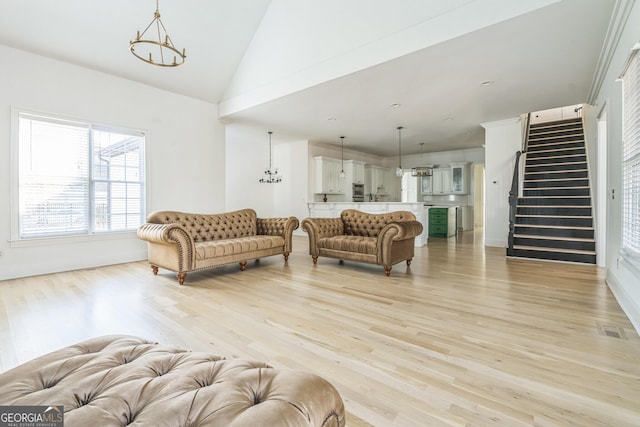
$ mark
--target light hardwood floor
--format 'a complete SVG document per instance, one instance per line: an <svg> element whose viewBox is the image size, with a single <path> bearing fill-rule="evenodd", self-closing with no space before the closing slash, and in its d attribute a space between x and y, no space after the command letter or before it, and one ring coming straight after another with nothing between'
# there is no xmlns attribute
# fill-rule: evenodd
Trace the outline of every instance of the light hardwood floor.
<svg viewBox="0 0 640 427"><path fill-rule="evenodd" d="M344 398L349 426L640 426L640 339L603 281L603 270L590 266L506 259L503 249L483 248L480 233L466 232L460 238L432 239L427 247L419 248L409 270L403 263L394 267L391 277L385 277L382 267L321 258L315 267L307 254L307 237L294 237L294 252L285 266L281 257L265 258L242 273L236 265L188 275L185 286L179 286L174 274L163 269L154 277L146 262L141 262L0 282L0 369L5 370L39 355L94 336L109 334L131 334L195 350L266 361L274 366L312 371L331 381Z"/></svg>

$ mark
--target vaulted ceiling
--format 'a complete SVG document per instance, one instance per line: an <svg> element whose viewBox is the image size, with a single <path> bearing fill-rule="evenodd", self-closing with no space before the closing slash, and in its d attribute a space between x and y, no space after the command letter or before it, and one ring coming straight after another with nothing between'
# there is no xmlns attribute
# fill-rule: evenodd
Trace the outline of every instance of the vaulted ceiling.
<svg viewBox="0 0 640 427"><path fill-rule="evenodd" d="M176 68L155 67L134 58L128 50L129 41L151 21L157 3L151 0L112 0L99 2L76 0L3 0L0 4L0 43L220 105L220 119L228 123L274 131L289 138L337 144L342 134L348 147L382 156L397 153L397 126L403 126L403 144L407 153L418 153L420 142L425 142L424 152L476 147L484 143L481 123L515 117L523 113L586 102L593 85L615 0L530 0L521 3L510 0L304 0L160 0L158 5L164 23L176 46L187 50L186 64Z"/></svg>

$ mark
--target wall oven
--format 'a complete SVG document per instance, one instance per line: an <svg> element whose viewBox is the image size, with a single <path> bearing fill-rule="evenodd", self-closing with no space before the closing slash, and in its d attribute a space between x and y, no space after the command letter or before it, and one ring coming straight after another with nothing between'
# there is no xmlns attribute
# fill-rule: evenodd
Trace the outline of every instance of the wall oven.
<svg viewBox="0 0 640 427"><path fill-rule="evenodd" d="M358 183L353 183L353 190L352 195L354 203L355 202L364 202L364 184Z"/></svg>

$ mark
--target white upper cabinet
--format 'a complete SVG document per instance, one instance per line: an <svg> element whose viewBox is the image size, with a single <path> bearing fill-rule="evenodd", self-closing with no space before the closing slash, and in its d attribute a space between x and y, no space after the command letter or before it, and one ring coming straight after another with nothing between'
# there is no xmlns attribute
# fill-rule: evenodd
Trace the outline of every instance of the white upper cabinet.
<svg viewBox="0 0 640 427"><path fill-rule="evenodd" d="M421 179L421 184L422 194L425 195L432 195L433 193L433 176L425 176L418 179Z"/></svg>
<svg viewBox="0 0 640 427"><path fill-rule="evenodd" d="M379 166L373 165L365 165L365 194L380 195L386 195L388 194L387 190L385 186L385 175L388 171L388 169Z"/></svg>
<svg viewBox="0 0 640 427"><path fill-rule="evenodd" d="M450 163L451 171L451 194L467 194L469 191L469 171L468 163L465 162L461 163Z"/></svg>
<svg viewBox="0 0 640 427"><path fill-rule="evenodd" d="M422 195L439 195L462 194L468 194L469 190L469 166L465 161L460 163L451 163L449 168L437 168L433 169L433 176L422 177Z"/></svg>
<svg viewBox="0 0 640 427"><path fill-rule="evenodd" d="M344 168L346 176L346 185L349 186L353 183L361 184L365 184L365 162L358 161L352 160L344 160Z"/></svg>
<svg viewBox="0 0 640 427"><path fill-rule="evenodd" d="M327 157L320 156L314 157L316 173L315 193L320 194L344 194L346 186L345 182L347 178L340 178L340 174L342 170L342 160L330 158Z"/></svg>
<svg viewBox="0 0 640 427"><path fill-rule="evenodd" d="M433 170L432 183L432 195L444 195L451 194L451 183L452 185L451 168L437 168Z"/></svg>

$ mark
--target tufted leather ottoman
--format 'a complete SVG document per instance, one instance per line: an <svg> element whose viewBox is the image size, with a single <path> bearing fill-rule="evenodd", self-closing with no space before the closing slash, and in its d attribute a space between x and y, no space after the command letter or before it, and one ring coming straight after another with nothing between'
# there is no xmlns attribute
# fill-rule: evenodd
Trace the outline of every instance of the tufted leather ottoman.
<svg viewBox="0 0 640 427"><path fill-rule="evenodd" d="M143 426L345 426L344 403L333 386L317 375L298 371L274 369L264 363L224 358L214 354L191 352L155 343L137 337L117 335L95 338L42 356L0 374L0 405L64 405L64 426L124 426L132 424Z"/></svg>

